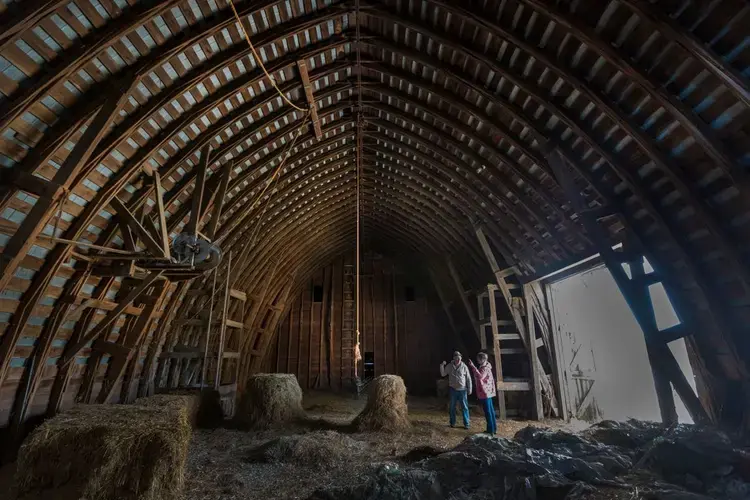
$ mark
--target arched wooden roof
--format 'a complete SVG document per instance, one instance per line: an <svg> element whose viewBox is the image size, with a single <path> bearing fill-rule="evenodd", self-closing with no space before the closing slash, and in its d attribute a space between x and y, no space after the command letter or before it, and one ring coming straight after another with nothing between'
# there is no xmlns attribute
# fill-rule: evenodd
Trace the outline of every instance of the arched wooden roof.
<svg viewBox="0 0 750 500"><path fill-rule="evenodd" d="M226 0L49 0L0 3L0 154L4 183L1 201L0 314L0 408L8 408L49 382L40 366L54 365L71 337L80 338L107 310L70 315L70 295L113 301L122 280L91 275L72 246L51 241L44 235L121 248L124 242L113 201L115 196L133 212L154 212L154 171L162 178L167 227L172 238L188 223L197 169L209 147L207 197L220 191L221 172L232 172L215 237L224 251L235 255L238 285L257 295L269 279L267 297L279 297L289 280L298 280L354 245L356 158L360 156L364 237L393 252L460 259L465 280L485 283L489 272L473 228L482 224L499 256L528 280L597 252L547 160L548 151L555 148L571 167L588 204L607 227L613 244L626 238L652 261L694 338L706 371L716 378L746 385L750 338L748 167L750 160L748 122L750 61L747 0L694 1L688 0L476 0L236 1L247 34L282 93L300 109L308 106L297 62L306 63L320 126L320 140L306 114L285 103L257 63ZM160 308L180 300L170 289Z"/></svg>

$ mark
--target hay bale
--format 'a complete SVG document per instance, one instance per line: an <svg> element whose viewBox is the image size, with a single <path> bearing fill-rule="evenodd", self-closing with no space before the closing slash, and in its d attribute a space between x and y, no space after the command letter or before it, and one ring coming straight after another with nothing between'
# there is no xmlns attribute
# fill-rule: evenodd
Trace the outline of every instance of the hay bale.
<svg viewBox="0 0 750 500"><path fill-rule="evenodd" d="M355 441L347 436L334 431L316 431L301 435L283 436L273 439L250 451L247 459L251 462L282 463L309 466L328 466L351 459L352 454L365 448L365 443Z"/></svg>
<svg viewBox="0 0 750 500"><path fill-rule="evenodd" d="M250 428L257 429L266 429L295 420L303 415L302 402L302 391L294 374L256 374L249 376L241 398L240 408L236 415L238 422Z"/></svg>
<svg viewBox="0 0 750 500"><path fill-rule="evenodd" d="M364 410L354 419L351 426L360 431L374 431L397 432L409 429L411 425L409 420L406 399L406 388L402 378L395 375L382 375L377 377L371 382L367 403Z"/></svg>
<svg viewBox="0 0 750 500"><path fill-rule="evenodd" d="M195 427L198 417L201 401L199 395L194 392L182 392L180 393L164 393L136 399L134 405L156 408L166 408L174 410L181 414L189 423L191 427Z"/></svg>
<svg viewBox="0 0 750 500"><path fill-rule="evenodd" d="M61 488L76 491L77 497L92 500L175 500L181 497L184 481L184 470L191 430L186 408L173 400L164 406L153 401L148 405L81 405L44 422L25 440L18 457L17 479L19 499Z"/></svg>

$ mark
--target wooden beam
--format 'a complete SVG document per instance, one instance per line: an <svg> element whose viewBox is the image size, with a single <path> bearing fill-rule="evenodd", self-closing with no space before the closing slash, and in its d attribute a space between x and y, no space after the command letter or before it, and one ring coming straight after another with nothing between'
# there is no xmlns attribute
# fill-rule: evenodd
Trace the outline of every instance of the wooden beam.
<svg viewBox="0 0 750 500"><path fill-rule="evenodd" d="M488 290L491 328L493 341L493 354L495 363L498 401L499 417L504 421L507 417L505 399L501 385L503 381L502 356L497 321L497 310L494 291L488 285Z"/></svg>
<svg viewBox="0 0 750 500"><path fill-rule="evenodd" d="M479 333L477 329L477 320L461 283L460 278L450 258L446 258L446 265L453 280L457 291L466 311L472 326L476 333L479 339Z"/></svg>
<svg viewBox="0 0 750 500"><path fill-rule="evenodd" d="M152 233L144 227L132 212L116 197L111 200L110 204L117 212L122 222L135 232L138 238L143 241L147 249L157 258L161 259L166 257L164 249L154 238Z"/></svg>
<svg viewBox="0 0 750 500"><path fill-rule="evenodd" d="M109 131L109 125L120 105L121 98L114 98L106 101L96 114L86 130L65 159L62 165L51 181L60 186L45 199L41 198L37 200L19 228L6 244L0 257L0 290L6 289L16 270L31 248L49 220L58 210L60 198L65 196L81 172L103 135ZM0 360L0 365L6 365L8 360L3 356ZM0 374L0 381L4 378Z"/></svg>
<svg viewBox="0 0 750 500"><path fill-rule="evenodd" d="M545 373L539 370L540 364L538 357L536 338L535 318L533 300L531 295L532 291L530 285L524 285L524 298L526 305L527 335L527 345L531 348L527 351L529 355L529 364L532 377L534 404L534 415L535 419L540 420L544 418L544 416L541 393L540 377L546 377Z"/></svg>
<svg viewBox="0 0 750 500"><path fill-rule="evenodd" d="M205 184L209 162L209 157L211 153L211 147L208 141L201 150L200 160L197 166L197 172L194 189L192 195L192 202L189 222L185 227L185 232L192 235L197 235L198 227L203 215L203 201Z"/></svg>
<svg viewBox="0 0 750 500"><path fill-rule="evenodd" d="M64 367L70 363L81 349L89 342L98 338L123 312L129 305L139 297L150 286L161 277L162 272L154 272L148 274L146 278L136 287L111 311L91 331L87 333L76 343L69 347L66 346L65 352L58 361L58 368Z"/></svg>
<svg viewBox="0 0 750 500"><path fill-rule="evenodd" d="M223 355L225 346L227 327L229 321L228 316L231 289L229 277L232 271L232 254L230 250L228 256L225 281L224 286L224 300L222 305L221 320L218 344L217 346L218 354L216 362L214 382L214 389L218 390L221 383L221 370L223 362ZM232 321L238 328L242 328L242 323Z"/></svg>
<svg viewBox="0 0 750 500"><path fill-rule="evenodd" d="M310 80L306 60L298 60L297 64L300 75L302 81L305 94L307 100L315 136L319 142L322 138L322 133L315 100L313 93L313 89Z"/></svg>
<svg viewBox="0 0 750 500"><path fill-rule="evenodd" d="M230 161L225 164L222 170L220 183L214 199L212 216L205 234L209 240L213 241L215 237L224 204L225 199L234 164L234 162Z"/></svg>
<svg viewBox="0 0 750 500"><path fill-rule="evenodd" d="M158 172L154 171L153 176L154 190L154 194L156 202L155 206L156 208L159 230L160 242L163 249L163 254L166 259L171 259L170 241L169 232L166 220L166 215L164 203L164 191L161 182L161 178Z"/></svg>

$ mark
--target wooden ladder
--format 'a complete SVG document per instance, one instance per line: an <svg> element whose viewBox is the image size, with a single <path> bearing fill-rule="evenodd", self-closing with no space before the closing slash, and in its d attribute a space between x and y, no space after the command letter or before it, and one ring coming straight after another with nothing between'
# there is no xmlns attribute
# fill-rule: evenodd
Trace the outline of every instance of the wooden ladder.
<svg viewBox="0 0 750 500"><path fill-rule="evenodd" d="M530 285L521 285L508 280L518 276L518 269L514 267L501 269L481 227L476 229L477 236L496 280L496 284L489 284L486 291L481 292L478 299L480 313L483 317L478 322L480 330L480 343L485 349L487 336L492 340L492 353L495 359L498 382L498 400L500 404L500 417L504 418L505 409L503 392L532 390L534 399L534 414L536 418L544 418L542 399L543 394L553 415L558 416L559 412L557 399L553 384L552 367L547 368L542 362L539 355L539 348L547 351L546 359L554 359L550 352L549 339L543 332L541 337L537 338L535 306L533 294ZM503 380L502 357L504 355L528 355L531 379L516 381ZM503 312L507 309L509 319L498 319L498 294L501 298ZM519 347L501 348L501 342L519 341ZM483 313L483 304L485 296L489 301L489 313ZM486 332L487 327L491 328L490 335ZM501 325L505 331L500 332Z"/></svg>
<svg viewBox="0 0 750 500"><path fill-rule="evenodd" d="M354 365L355 361L354 357L355 339L355 308L354 304L355 300L354 293L354 265L350 264L344 265L343 296L341 352L342 376L342 385L350 384L354 384Z"/></svg>
<svg viewBox="0 0 750 500"><path fill-rule="evenodd" d="M196 297L208 297L207 311L197 311L195 317L175 321L175 328L184 329L187 334L181 335L182 342L175 345L172 349L161 353L160 360L172 375L167 378L165 388L200 388L211 387L220 392L223 407L228 417L233 413L240 366L240 349L244 339L244 320L247 297L245 293L230 287L230 280L232 265L230 253L227 260L222 291L215 285L209 288L189 290L186 295ZM196 300L195 307L206 303ZM216 296L220 297L219 302L215 301Z"/></svg>

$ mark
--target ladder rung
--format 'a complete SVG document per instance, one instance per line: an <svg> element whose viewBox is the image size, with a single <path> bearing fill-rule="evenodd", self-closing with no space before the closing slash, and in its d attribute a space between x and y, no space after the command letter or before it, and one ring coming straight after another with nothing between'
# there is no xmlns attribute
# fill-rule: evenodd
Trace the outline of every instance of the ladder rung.
<svg viewBox="0 0 750 500"><path fill-rule="evenodd" d="M230 289L230 296L243 302L247 301L247 297L246 293L239 290L234 289Z"/></svg>
<svg viewBox="0 0 750 500"><path fill-rule="evenodd" d="M500 327L501 326L515 326L515 322L512 320L502 320L498 319L496 324ZM479 325L485 327L489 327L492 325L492 321L486 321L482 323Z"/></svg>
<svg viewBox="0 0 750 500"><path fill-rule="evenodd" d="M495 274L497 278L505 278L513 275L518 273L517 267L513 266L511 267L497 271Z"/></svg>
<svg viewBox="0 0 750 500"><path fill-rule="evenodd" d="M495 339L500 341L505 340L519 340L521 339L520 334L516 333L502 333L497 335L496 334Z"/></svg>
<svg viewBox="0 0 750 500"><path fill-rule="evenodd" d="M503 391L531 391L531 383L528 381L499 381L497 385L497 389Z"/></svg>
<svg viewBox="0 0 750 500"><path fill-rule="evenodd" d="M526 352L525 348L501 348L500 352L507 355L514 354L525 354Z"/></svg>

